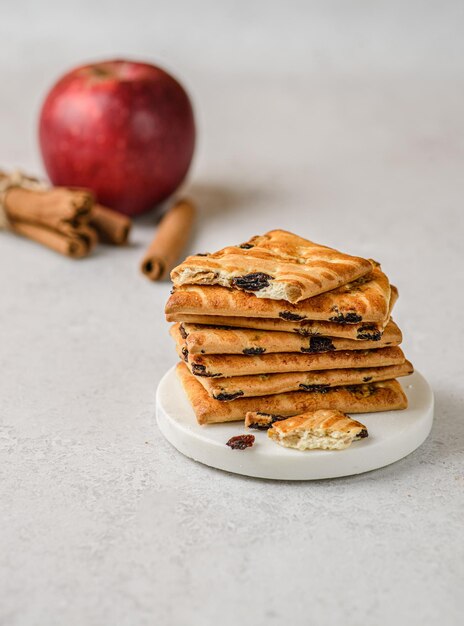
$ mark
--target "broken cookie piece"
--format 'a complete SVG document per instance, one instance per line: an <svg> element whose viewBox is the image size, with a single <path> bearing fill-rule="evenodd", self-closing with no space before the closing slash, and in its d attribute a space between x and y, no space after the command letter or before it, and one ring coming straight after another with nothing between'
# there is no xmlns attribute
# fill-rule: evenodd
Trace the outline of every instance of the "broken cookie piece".
<svg viewBox="0 0 464 626"><path fill-rule="evenodd" d="M247 428L259 430L267 430L271 427L274 422L281 420L285 420L287 418L284 416L262 412L247 412L245 418L245 425Z"/></svg>
<svg viewBox="0 0 464 626"><path fill-rule="evenodd" d="M268 436L282 446L302 450L318 449L333 450L341 450L350 446L352 442L367 437L368 433L366 426L337 410L317 410L298 415L279 421L274 422L268 432Z"/></svg>
<svg viewBox="0 0 464 626"><path fill-rule="evenodd" d="M289 232L281 230L273 230L263 235L257 236L238 246L229 246L205 257L191 256L172 270L171 277L175 287L190 285L219 286L251 293L258 298L277 300L295 303L338 288L354 281L372 272L373 265L369 260L343 253L329 247L320 245ZM291 319L304 319L296 316L290 311ZM390 288L388 284L387 307L390 296Z"/></svg>

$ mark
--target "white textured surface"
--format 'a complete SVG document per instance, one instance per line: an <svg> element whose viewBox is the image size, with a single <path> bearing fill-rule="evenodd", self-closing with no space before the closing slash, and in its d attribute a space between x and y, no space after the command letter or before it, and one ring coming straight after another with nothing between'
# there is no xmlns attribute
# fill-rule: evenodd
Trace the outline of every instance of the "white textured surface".
<svg viewBox="0 0 464 626"><path fill-rule="evenodd" d="M320 241L379 259L401 291L396 317L406 334L405 351L433 385L437 403L434 430L425 445L400 463L364 476L306 484L275 483L231 476L196 464L174 451L160 436L154 422L154 390L161 375L176 359L161 312L170 287L139 278L137 264L152 233L149 217L137 224L130 250L100 249L92 259L74 263L7 234L0 234L0 504L0 621L1 625L98 626L281 624L458 625L462 617L460 593L464 576L463 294L464 84L463 3L456 1L404 2L153 2L133 0L120 10L112 1L22 2L3 0L1 22L0 163L40 171L35 136L35 119L42 96L56 75L82 60L104 56L148 57L172 68L191 91L196 105L201 140L189 186L204 214L191 251L210 250L276 226L295 230Z"/></svg>

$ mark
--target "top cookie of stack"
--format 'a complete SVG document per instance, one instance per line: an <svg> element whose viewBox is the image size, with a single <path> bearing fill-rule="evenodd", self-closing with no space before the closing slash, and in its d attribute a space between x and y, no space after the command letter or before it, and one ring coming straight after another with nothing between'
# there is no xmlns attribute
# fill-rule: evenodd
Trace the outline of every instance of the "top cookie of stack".
<svg viewBox="0 0 464 626"><path fill-rule="evenodd" d="M175 288L187 284L216 285L252 292L258 297L295 303L328 291L357 279L371 271L371 264L364 259L347 255L330 248L316 244L293 234L282 230L273 230L262 236L255 236L249 241L238 246L230 246L212 254L190 256L170 273Z"/></svg>
<svg viewBox="0 0 464 626"><path fill-rule="evenodd" d="M398 293L376 262L341 253L282 230L275 230L237 246L231 246L212 254L190 256L171 272L174 288L166 307L167 320L177 322L172 331L179 354L187 364L179 366L179 373L200 423L243 419L247 411L271 409L289 415L314 407L357 412L406 407L406 398L394 377L411 373L412 369L398 346L402 333L389 317ZM366 380L385 381L389 383L361 384ZM225 405L219 400L233 400ZM295 332L301 337L295 342ZM330 355L318 354L335 351Z"/></svg>

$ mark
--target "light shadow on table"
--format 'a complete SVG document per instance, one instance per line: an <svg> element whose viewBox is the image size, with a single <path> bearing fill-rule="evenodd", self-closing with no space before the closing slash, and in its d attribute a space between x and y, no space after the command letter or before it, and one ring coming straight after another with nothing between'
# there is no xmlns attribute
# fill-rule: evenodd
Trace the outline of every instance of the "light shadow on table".
<svg viewBox="0 0 464 626"><path fill-rule="evenodd" d="M213 183L203 182L193 184L187 188L186 195L191 197L196 203L198 207L200 221L208 221L231 211L235 213L239 213L253 209L262 204L265 199L269 196L269 191L259 187L251 187L248 185L234 185L230 183L225 183L215 182Z"/></svg>
<svg viewBox="0 0 464 626"><path fill-rule="evenodd" d="M176 197L192 198L198 210L198 219L199 223L209 222L223 216L230 211L236 214L246 211L255 210L260 206L264 207L266 199L270 197L271 192L274 198L276 193L258 186L253 187L248 184L238 185L228 182L215 181L215 182L200 181L188 185L169 199L162 203L143 215L134 218L135 225L152 229L157 224L165 212L172 204Z"/></svg>

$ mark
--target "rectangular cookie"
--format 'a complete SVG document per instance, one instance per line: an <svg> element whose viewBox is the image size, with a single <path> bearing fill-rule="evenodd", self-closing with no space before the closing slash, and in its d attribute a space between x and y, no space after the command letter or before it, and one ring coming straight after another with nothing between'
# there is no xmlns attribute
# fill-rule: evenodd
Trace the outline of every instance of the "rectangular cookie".
<svg viewBox="0 0 464 626"><path fill-rule="evenodd" d="M295 333L304 337L319 336L328 336L363 341L379 341L384 331L384 324L371 323L351 324L343 324L327 322L309 321L292 322L280 319L225 316L185 314L166 314L167 322L180 322L205 325L212 325L233 328L241 328Z"/></svg>
<svg viewBox="0 0 464 626"><path fill-rule="evenodd" d="M198 377L198 379L211 397L221 401L231 401L241 397L263 396L294 391L301 391L312 392L317 391L324 392L333 387L345 386L382 381L409 375L413 373L413 366L408 360L401 364L387 366L364 368L351 368L327 370L319 370L308 372L294 372L254 375L236 376L224 378L206 377Z"/></svg>
<svg viewBox="0 0 464 626"><path fill-rule="evenodd" d="M282 300L295 303L346 284L368 273L371 269L370 261L362 258L348 255L328 247L320 245L283 230L273 230L263 235L254 237L247 242L236 246L229 246L215 253L190 256L171 272L171 280L177 288L183 285L217 285L252 293L259 298Z"/></svg>
<svg viewBox="0 0 464 626"><path fill-rule="evenodd" d="M282 446L303 451L313 449L336 450L343 450L350 446L352 442L368 437L368 428L358 421L354 420L339 410L322 410L308 412L282 420L275 421L267 432L269 438Z"/></svg>
<svg viewBox="0 0 464 626"><path fill-rule="evenodd" d="M185 363L179 363L176 371L191 404L199 424L217 423L244 420L248 411L258 411L285 416L296 415L310 410L327 409L334 409L351 413L364 413L381 411L398 410L407 408L407 399L398 381L393 380L349 387L340 387L332 389L325 393L316 392L312 393L294 392L273 395L262 397L240 398L232 402L220 402L210 397L199 381L190 372Z"/></svg>
<svg viewBox="0 0 464 626"><path fill-rule="evenodd" d="M391 347L360 351L342 351L313 354L295 353L278 353L253 356L239 355L187 355L182 353L182 346L176 345L179 356L186 361L191 372L197 376L216 377L224 377L275 373L311 371L330 369L377 367L405 363L405 357L400 347Z"/></svg>
<svg viewBox="0 0 464 626"><path fill-rule="evenodd" d="M386 325L391 311L391 288L388 279L379 267L375 267L369 274L349 284L294 304L281 300L264 299L258 300L251 294L218 286L186 285L176 288L170 296L165 309L166 314L210 315L281 319L293 322L305 320L313 320L344 324L375 323Z"/></svg>
<svg viewBox="0 0 464 626"><path fill-rule="evenodd" d="M292 352L314 353L338 350L361 350L399 345L402 340L402 335L400 330L394 322L390 321L379 341L366 340L362 341L334 337L316 336L307 337L294 333L233 328L225 328L185 323L175 323L170 332L178 343L184 342L186 348L190 354L234 354L257 355L267 353Z"/></svg>

